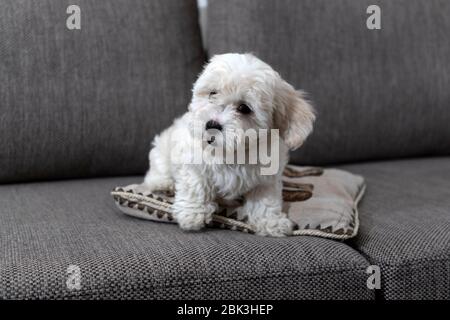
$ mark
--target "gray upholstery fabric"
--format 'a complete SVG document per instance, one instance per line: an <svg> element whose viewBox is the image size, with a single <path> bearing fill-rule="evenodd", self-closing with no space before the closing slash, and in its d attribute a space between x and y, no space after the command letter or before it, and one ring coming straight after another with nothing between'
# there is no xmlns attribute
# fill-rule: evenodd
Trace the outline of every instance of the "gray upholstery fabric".
<svg viewBox="0 0 450 320"><path fill-rule="evenodd" d="M135 0L131 2L122 0L80 0L75 2L81 9L81 30L66 29L67 8L74 1L64 0L6 0L0 2L0 182L106 175L142 174L148 166L147 156L153 136L171 123L174 117L186 110L192 84L204 61L195 0Z"/></svg>
<svg viewBox="0 0 450 320"><path fill-rule="evenodd" d="M424 155L450 155L450 42L448 38L450 31L450 1L444 0L272 0L210 0L208 11L208 54L251 51L273 66L282 76L296 87L307 91L318 112L315 131L303 148L293 154L292 161L298 164L318 164ZM367 7L375 3L381 7L381 30L370 30L366 29Z"/></svg>
<svg viewBox="0 0 450 320"><path fill-rule="evenodd" d="M363 175L367 183L366 195L360 204L360 224L359 235L351 244L372 263L380 266L382 275L380 298L389 299L450 299L450 157L415 160L406 160L343 166L346 170Z"/></svg>
<svg viewBox="0 0 450 320"><path fill-rule="evenodd" d="M364 258L345 243L313 237L292 237L283 239L267 238L227 230L211 229L196 233L186 233L174 225L141 220L124 215L115 206L109 192L115 186L137 182L141 178L111 178L43 183L15 184L0 186L0 298L122 298L173 299L177 298L228 299L238 298L295 299L369 299L374 297L374 292L367 289L365 270L368 264ZM81 290L70 291L66 287L68 265L78 265L81 270Z"/></svg>

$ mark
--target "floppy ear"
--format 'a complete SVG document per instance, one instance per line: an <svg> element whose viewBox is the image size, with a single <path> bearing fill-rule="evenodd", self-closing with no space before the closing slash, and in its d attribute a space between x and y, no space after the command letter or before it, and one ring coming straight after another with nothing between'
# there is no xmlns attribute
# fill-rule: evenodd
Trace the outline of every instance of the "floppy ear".
<svg viewBox="0 0 450 320"><path fill-rule="evenodd" d="M313 107L304 98L303 92L295 90L291 85L278 76L275 86L275 91L274 102L275 106L274 115L274 126L280 130L280 135L290 150L294 150L300 147L312 131L315 118Z"/></svg>

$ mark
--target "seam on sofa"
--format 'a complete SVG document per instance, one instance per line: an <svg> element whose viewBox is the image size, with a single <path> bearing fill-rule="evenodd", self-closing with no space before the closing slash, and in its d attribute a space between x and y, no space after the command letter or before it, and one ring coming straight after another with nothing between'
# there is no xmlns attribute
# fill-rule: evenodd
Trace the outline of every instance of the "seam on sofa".
<svg viewBox="0 0 450 320"><path fill-rule="evenodd" d="M364 254L360 252L371 264L382 266L393 267L397 267L414 266L422 264L424 262L432 262L449 261L450 263L450 257L448 256L444 257L446 256L435 258L427 258L413 259L408 261L395 263L385 262L380 260L367 258L367 255Z"/></svg>
<svg viewBox="0 0 450 320"><path fill-rule="evenodd" d="M168 281L169 285L164 285L160 288L164 288L171 287L186 284L202 283L217 282L228 282L245 280L268 279L278 277L306 276L313 276L325 274L338 274L355 271L356 270L364 270L364 275L367 267L358 266L357 268L350 268L337 270L324 270L311 273L294 273L296 272L288 273L271 273L267 275L255 276L226 277L216 278L212 277L208 278L202 278L186 280L178 281ZM159 286L153 286L156 288Z"/></svg>

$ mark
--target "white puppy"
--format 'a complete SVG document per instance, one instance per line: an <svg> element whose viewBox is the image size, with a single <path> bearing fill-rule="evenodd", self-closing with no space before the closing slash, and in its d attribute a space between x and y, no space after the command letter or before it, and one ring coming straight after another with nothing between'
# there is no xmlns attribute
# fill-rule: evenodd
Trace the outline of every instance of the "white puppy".
<svg viewBox="0 0 450 320"><path fill-rule="evenodd" d="M186 113L175 121L173 125L155 137L150 155L150 168L145 178L143 186L152 191L176 191L174 203L174 214L181 228L187 230L198 230L211 220L212 214L218 209L218 202L230 203L242 196L245 202L238 208L238 214L254 227L258 235L285 236L292 232L293 224L282 211L282 185L281 178L284 167L287 163L289 149L296 149L301 145L312 130L315 117L312 107L303 97L301 92L297 91L280 77L271 67L251 54L224 54L214 56L206 66L194 85L192 100ZM261 175L262 163L239 163L231 164L218 161L196 161L196 152L202 154L209 148L223 147L226 152L235 152L236 147L245 145L246 154L255 151L255 147L249 147L249 139L245 139L245 131L251 129L257 130L266 129L279 129L280 140L277 151L270 145L269 150L276 153L279 166L274 175ZM215 158L214 154L208 153L205 159ZM200 138L196 132L204 133Z"/></svg>

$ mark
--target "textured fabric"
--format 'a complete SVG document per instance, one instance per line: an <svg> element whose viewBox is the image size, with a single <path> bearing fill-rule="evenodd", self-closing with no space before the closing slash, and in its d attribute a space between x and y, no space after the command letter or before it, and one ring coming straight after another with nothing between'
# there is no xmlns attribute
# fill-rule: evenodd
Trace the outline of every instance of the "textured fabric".
<svg viewBox="0 0 450 320"><path fill-rule="evenodd" d="M187 108L192 84L204 61L195 0L135 0L131 2L124 0L80 0L75 3L81 8L81 30L70 30L66 27L67 7L75 2L66 0L5 0L0 2L0 182L105 175L143 174L148 166L147 156L152 138Z"/></svg>
<svg viewBox="0 0 450 320"><path fill-rule="evenodd" d="M180 298L223 299L243 298L290 299L373 299L373 292L366 288L366 273L367 261L353 249L341 242L313 237L267 238L236 232L214 229L191 233L182 232L176 225L138 220L118 212L109 194L114 186L130 184L139 177L65 181L45 183L15 184L0 186L0 298L125 298L170 299ZM68 265L77 265L81 272L81 290L68 290L66 286Z"/></svg>
<svg viewBox="0 0 450 320"><path fill-rule="evenodd" d="M346 170L363 175L367 183L367 192L360 205L360 227L358 236L352 240L352 245L374 264L380 265L382 278L380 298L389 299L450 299L450 157L429 159L396 161L343 166Z"/></svg>
<svg viewBox="0 0 450 320"><path fill-rule="evenodd" d="M356 236L359 224L357 206L364 193L365 188L364 179L360 176L351 174L342 170L289 166L283 178L283 211L296 224L292 236L312 235L326 238L344 240ZM177 218L173 213L172 205L174 200L175 193L151 192L142 184L132 184L132 185L116 187L111 193L119 210L131 216L151 221L177 223ZM212 217L212 222L207 226L218 227L250 233L255 233L254 227L248 223L246 217L239 217L236 211L237 206L242 205L246 197L242 199L236 199L236 204L220 207Z"/></svg>
<svg viewBox="0 0 450 320"><path fill-rule="evenodd" d="M294 153L292 159L293 163L317 165L352 161L427 155L450 155L450 55L450 0L251 0L210 0L208 10L208 48L210 54L251 51L270 64L288 81L296 87L307 91L318 113L314 132L303 147ZM375 4L381 7L381 30L370 30L366 28L367 7Z"/></svg>

